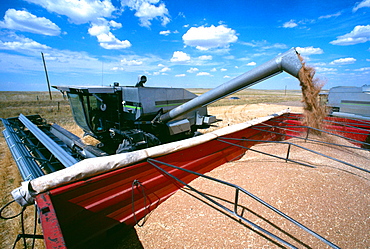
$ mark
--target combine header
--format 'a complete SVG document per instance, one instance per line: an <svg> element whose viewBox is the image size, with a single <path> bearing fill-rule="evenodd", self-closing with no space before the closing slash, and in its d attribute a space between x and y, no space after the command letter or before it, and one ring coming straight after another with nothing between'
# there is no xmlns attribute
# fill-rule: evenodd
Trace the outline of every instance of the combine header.
<svg viewBox="0 0 370 249"><path fill-rule="evenodd" d="M97 146L84 144L79 137L55 124L49 124L38 115L2 119L5 128L4 135L24 181L22 186L12 192L13 197L21 206L36 205L41 222L46 248L90 248L97 245L116 227L133 226L161 203L178 190L196 178L227 162L239 159L255 144L270 141L282 141L308 130L301 123L300 118L284 112L197 136L197 130L207 128L218 121L216 117L208 114L206 106L218 100L284 71L297 78L302 64L294 48L258 67L198 97L184 89L120 86L116 84L110 87L80 87L54 86L68 96L75 121L86 133L101 141ZM287 247L296 248L293 244L245 219L238 209L238 195L242 193L250 196L294 224L331 247L338 248L337 246L280 211L239 187L228 184L236 188L235 210L221 207L234 216L250 225L257 231ZM330 127L345 136L355 139L358 145L365 147L370 131L370 124L356 120L350 127L337 122ZM140 86L146 81L143 77Z"/></svg>

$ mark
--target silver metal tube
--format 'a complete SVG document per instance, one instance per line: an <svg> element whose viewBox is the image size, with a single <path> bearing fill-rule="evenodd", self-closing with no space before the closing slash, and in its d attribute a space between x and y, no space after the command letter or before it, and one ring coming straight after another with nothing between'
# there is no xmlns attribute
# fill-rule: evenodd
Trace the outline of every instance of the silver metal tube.
<svg viewBox="0 0 370 249"><path fill-rule="evenodd" d="M80 155L85 158L92 158L102 156L107 156L108 154L98 148L95 147L90 145L87 145L81 141L81 138L75 135L69 131L60 126L56 124L52 124L50 128L50 132L57 137L66 144L69 148L74 149L74 151Z"/></svg>
<svg viewBox="0 0 370 249"><path fill-rule="evenodd" d="M176 118L184 114L202 106L205 106L211 103L243 89L251 86L259 82L271 77L284 71L298 78L298 73L302 66L302 64L299 58L296 50L293 48L286 52L267 62L235 78L193 99L183 104L160 116L159 120L162 122L166 122Z"/></svg>
<svg viewBox="0 0 370 249"><path fill-rule="evenodd" d="M69 167L73 165L78 162L75 158L70 155L57 144L34 124L25 116L22 114L20 114L19 119L30 131L54 156L66 167Z"/></svg>

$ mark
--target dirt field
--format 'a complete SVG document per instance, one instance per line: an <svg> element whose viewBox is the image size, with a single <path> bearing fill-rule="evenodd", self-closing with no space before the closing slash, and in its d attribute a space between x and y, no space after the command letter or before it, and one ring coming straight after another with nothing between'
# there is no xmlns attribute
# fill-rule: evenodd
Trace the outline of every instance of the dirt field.
<svg viewBox="0 0 370 249"><path fill-rule="evenodd" d="M370 208L370 183L368 174L339 163L293 148L289 158L314 164L317 168L310 168L248 151L241 160L224 164L206 175L208 175L237 185L262 199L342 248L370 248L370 222L369 218ZM143 227L136 226L129 235L122 235L123 239L116 248L285 248L281 244L256 231L249 224L241 223L210 206L208 202L201 198L194 198L195 193L185 188L171 197L148 216ZM268 230L299 248L327 248L322 242L304 232L260 204L245 195L240 195L239 212L243 210L243 217ZM219 123L220 127L235 124L290 108L292 112L303 112L300 102L295 99L283 99L278 103L246 104L209 107L209 113L224 120ZM0 142L1 171L2 204L10 200L9 195L10 191L19 186L21 181L14 162L6 146L2 136ZM334 146L324 146L299 140L293 142L353 163L357 166L370 169L369 152L350 149L338 148ZM219 196L227 206L232 201L235 195L234 191L199 177L189 185L209 196ZM1 248L11 248L20 227L19 219L7 221L0 220L0 242ZM287 155L287 147L268 144L257 145L255 149L283 156ZM32 232L32 219L26 219L27 232ZM70 124L66 128L79 132L77 127ZM25 216L32 216L34 212L31 208ZM38 242L35 248L42 248L42 243ZM17 207L13 207L13 212L17 211Z"/></svg>

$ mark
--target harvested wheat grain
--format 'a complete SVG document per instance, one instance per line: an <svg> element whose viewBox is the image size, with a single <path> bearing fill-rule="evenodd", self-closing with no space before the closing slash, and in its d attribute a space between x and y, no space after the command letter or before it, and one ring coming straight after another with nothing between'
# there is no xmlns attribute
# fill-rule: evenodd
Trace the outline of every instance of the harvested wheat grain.
<svg viewBox="0 0 370 249"><path fill-rule="evenodd" d="M310 152L296 149L291 151L290 158L308 163L312 161L316 168L310 168L291 163L249 151L241 160L220 166L207 175L236 184L249 191L334 243L343 248L368 248L370 244L368 236L370 221L368 216L370 204L370 186L368 174L326 158L313 155ZM254 231L250 226L240 224L211 207L206 203L193 197L185 189L178 192L157 208L151 215L143 227L135 227L138 236L144 248L273 248L282 246L262 234ZM239 204L245 207L244 217L267 229L297 247L327 248L320 241L246 196L241 196ZM364 168L370 169L369 152L332 146L324 146L311 142L304 142L296 139L291 141L325 154L337 155L339 159L347 161ZM198 190L209 195L215 195L232 202L235 194L232 190L199 177L190 184ZM263 144L253 147L265 152L285 156L287 149L286 145ZM227 205L232 206L223 201Z"/></svg>

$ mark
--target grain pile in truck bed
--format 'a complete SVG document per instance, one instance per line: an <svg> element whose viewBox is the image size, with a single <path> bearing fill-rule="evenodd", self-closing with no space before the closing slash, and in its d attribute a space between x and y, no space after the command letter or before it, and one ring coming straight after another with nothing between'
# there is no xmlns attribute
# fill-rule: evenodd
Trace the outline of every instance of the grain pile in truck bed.
<svg viewBox="0 0 370 249"><path fill-rule="evenodd" d="M315 165L315 169L269 157L249 150L241 160L222 165L206 175L236 184L267 202L335 244L342 248L370 248L369 232L370 224L369 216L370 208L370 174L300 149L291 147L290 158ZM144 248L277 248L282 247L265 236L254 231L248 226L240 224L214 209L205 203L193 197L186 191L179 191L158 207L149 217L143 227L135 227L138 238ZM244 217L267 229L290 243L300 248L327 248L327 246L315 238L245 195L241 195L240 204L246 208ZM370 152L318 144L295 139L289 141L370 170ZM215 195L226 200L234 201L235 191L203 178L199 178L189 184L200 191L210 195ZM285 157L287 149L287 145L262 144L252 148ZM119 248L133 248L129 243ZM328 140L339 142L337 138L324 138ZM345 140L340 143L348 144Z"/></svg>

